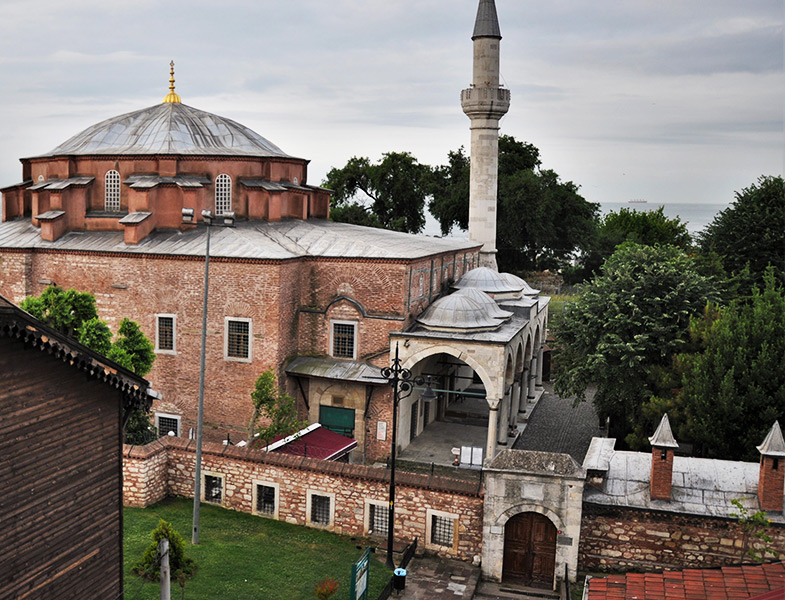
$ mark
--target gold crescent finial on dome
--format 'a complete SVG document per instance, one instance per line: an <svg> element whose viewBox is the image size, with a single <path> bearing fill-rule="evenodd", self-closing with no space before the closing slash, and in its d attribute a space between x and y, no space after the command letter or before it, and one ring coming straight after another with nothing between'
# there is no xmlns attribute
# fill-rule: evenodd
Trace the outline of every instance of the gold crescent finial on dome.
<svg viewBox="0 0 785 600"><path fill-rule="evenodd" d="M174 62L175 61L171 61L170 64L169 93L163 98L163 103L181 103L181 99L179 95L175 93Z"/></svg>

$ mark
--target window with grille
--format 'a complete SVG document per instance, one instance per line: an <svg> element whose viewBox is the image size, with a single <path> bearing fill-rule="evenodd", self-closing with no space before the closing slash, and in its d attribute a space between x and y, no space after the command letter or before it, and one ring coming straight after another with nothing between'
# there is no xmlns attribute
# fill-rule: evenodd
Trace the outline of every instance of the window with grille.
<svg viewBox="0 0 785 600"><path fill-rule="evenodd" d="M161 352L175 352L175 317L172 315L157 315L156 324L157 324L156 333L156 351Z"/></svg>
<svg viewBox="0 0 785 600"><path fill-rule="evenodd" d="M105 176L105 210L109 212L120 212L120 175L118 171L114 170L109 170Z"/></svg>
<svg viewBox="0 0 785 600"><path fill-rule="evenodd" d="M311 513L310 517L311 523L321 525L330 525L330 508L331 498L327 496L323 496L316 494L311 494Z"/></svg>
<svg viewBox="0 0 785 600"><path fill-rule="evenodd" d="M274 487L261 484L257 484L256 512L261 514L274 515L275 513L275 501L276 491Z"/></svg>
<svg viewBox="0 0 785 600"><path fill-rule="evenodd" d="M158 434L160 436L168 435L171 431L175 436L179 436L179 419L174 417L170 417L157 415L156 418L157 422Z"/></svg>
<svg viewBox="0 0 785 600"><path fill-rule="evenodd" d="M431 528L431 543L436 545L447 546L453 546L453 519L437 515L432 515Z"/></svg>
<svg viewBox="0 0 785 600"><path fill-rule="evenodd" d="M209 503L220 504L222 503L223 488L223 477L219 476L205 475L204 480L204 501Z"/></svg>
<svg viewBox="0 0 785 600"><path fill-rule="evenodd" d="M232 360L250 361L251 357L250 347L251 337L251 323L250 319L235 319L227 318L225 332L225 358Z"/></svg>
<svg viewBox="0 0 785 600"><path fill-rule="evenodd" d="M378 504L369 504L369 534L378 535L387 535L389 518L389 512L386 506Z"/></svg>
<svg viewBox="0 0 785 600"><path fill-rule="evenodd" d="M342 358L355 358L356 323L333 322L332 327L332 356Z"/></svg>
<svg viewBox="0 0 785 600"><path fill-rule="evenodd" d="M231 203L232 185L230 176L226 174L221 174L216 178L215 185L215 209L216 215L222 215L231 211Z"/></svg>

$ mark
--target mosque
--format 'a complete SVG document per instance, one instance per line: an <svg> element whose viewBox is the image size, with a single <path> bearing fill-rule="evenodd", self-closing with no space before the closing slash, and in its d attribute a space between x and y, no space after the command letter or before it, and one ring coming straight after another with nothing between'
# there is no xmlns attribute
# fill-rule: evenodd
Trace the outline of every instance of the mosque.
<svg viewBox="0 0 785 600"><path fill-rule="evenodd" d="M204 434L207 439L245 439L252 411L250 393L258 374L271 367L297 401L302 416L357 440L356 460L375 461L389 454L393 393L379 372L398 353L401 366L429 379L437 397L420 387L398 405L398 446L403 449L433 421L443 420L453 404L466 398L481 399L488 430L483 445L486 458L508 442L522 404L537 391L549 302L519 278L495 271L495 218L498 122L509 106L509 91L499 86L499 25L493 0L481 0L475 25L473 83L460 94L463 110L471 120L472 155L470 240L459 240L410 235L329 221L329 190L308 183L307 159L290 156L275 144L233 120L188 106L175 91L174 64L170 68L169 91L160 104L98 122L45 154L22 159L22 182L3 187L0 232L0 294L17 303L53 284L95 294L100 315L114 330L124 316L136 320L155 345L156 361L148 376L162 396L153 406L156 427L183 437L193 433L196 421L205 258L209 238L209 298L207 307Z"/></svg>

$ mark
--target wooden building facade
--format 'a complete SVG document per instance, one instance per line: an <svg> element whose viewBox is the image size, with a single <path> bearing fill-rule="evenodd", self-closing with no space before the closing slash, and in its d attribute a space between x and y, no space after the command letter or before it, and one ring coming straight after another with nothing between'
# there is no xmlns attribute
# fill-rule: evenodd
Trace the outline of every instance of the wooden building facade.
<svg viewBox="0 0 785 600"><path fill-rule="evenodd" d="M119 598L123 590L122 535L122 410L140 404L149 408L151 401L148 382L49 328L0 296L0 478L6 491L0 497L0 599Z"/></svg>

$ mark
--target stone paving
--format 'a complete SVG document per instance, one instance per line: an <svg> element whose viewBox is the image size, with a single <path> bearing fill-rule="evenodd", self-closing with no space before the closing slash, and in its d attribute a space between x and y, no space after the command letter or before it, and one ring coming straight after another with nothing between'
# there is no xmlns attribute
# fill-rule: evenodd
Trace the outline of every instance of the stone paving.
<svg viewBox="0 0 785 600"><path fill-rule="evenodd" d="M403 600L471 600L474 596L480 574L480 568L464 562L433 557L414 557L407 567L406 588L397 595L393 592L390 599L399 598Z"/></svg>

